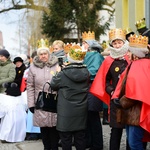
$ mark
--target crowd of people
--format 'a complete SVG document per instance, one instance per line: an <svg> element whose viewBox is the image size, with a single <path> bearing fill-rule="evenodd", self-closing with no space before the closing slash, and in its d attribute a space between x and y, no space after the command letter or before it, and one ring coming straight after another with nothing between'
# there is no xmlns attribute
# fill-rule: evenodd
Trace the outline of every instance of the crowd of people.
<svg viewBox="0 0 150 150"><path fill-rule="evenodd" d="M58 150L59 145L64 150L71 150L73 145L78 150L84 150L88 148L90 150L103 150L103 130L102 125L109 125L111 129L109 146L109 150L120 150L120 146L123 130L126 130L126 150L146 150L147 143L150 139L150 129L149 125L150 109L149 95L148 94L150 78L148 75L150 69L149 48L150 40L149 31L144 23L145 17L135 24L140 35L136 35L129 27L125 30L120 28L110 29L109 34L109 44L104 51L100 43L95 40L95 33L90 31L82 33L82 45L71 45L66 53L65 46L64 41L58 40L53 42L50 50L48 41L43 39L38 41L37 50L32 53L31 57L28 58L27 55L21 54L17 56L12 60L8 51L4 49L0 49L0 140L3 142L21 142L25 140L35 140L42 139L44 150ZM37 101L39 94L43 89L45 92L57 95L57 112L37 108ZM46 86L42 88L47 81L51 87ZM103 116L101 119L101 112Z"/></svg>

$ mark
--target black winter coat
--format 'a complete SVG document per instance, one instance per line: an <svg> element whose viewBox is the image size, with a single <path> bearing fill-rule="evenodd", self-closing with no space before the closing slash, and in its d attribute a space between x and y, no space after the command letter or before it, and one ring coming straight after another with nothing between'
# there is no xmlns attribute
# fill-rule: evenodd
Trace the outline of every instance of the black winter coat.
<svg viewBox="0 0 150 150"><path fill-rule="evenodd" d="M57 114L57 126L56 126L58 131L66 132L69 131L75 131L82 130L86 129L87 115L87 97L89 82L89 73L86 67L82 64L77 63L68 64L65 68L52 78L51 85L52 89L54 90L58 90L58 95Z"/></svg>
<svg viewBox="0 0 150 150"><path fill-rule="evenodd" d="M18 87L20 88L22 80L23 75L25 70L26 70L26 67L24 63L19 67L16 67L16 76L14 82L17 83Z"/></svg>
<svg viewBox="0 0 150 150"><path fill-rule="evenodd" d="M115 59L111 66L110 67L108 72L106 76L106 91L111 97L111 92L114 91L118 82L120 74L124 71L128 64L126 60L124 59L118 60L120 59ZM122 124L117 122L117 111L118 111L116 106L115 105L111 99L110 104L110 126L113 127L118 128L122 128L125 126L123 125Z"/></svg>

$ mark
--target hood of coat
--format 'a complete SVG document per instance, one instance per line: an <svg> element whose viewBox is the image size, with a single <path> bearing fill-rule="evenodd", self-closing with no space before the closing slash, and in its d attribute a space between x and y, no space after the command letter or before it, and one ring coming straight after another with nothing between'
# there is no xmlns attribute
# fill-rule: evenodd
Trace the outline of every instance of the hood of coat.
<svg viewBox="0 0 150 150"><path fill-rule="evenodd" d="M83 82L87 80L89 80L89 73L86 67L86 65L84 65L81 63L73 63L68 65L66 65L68 66L64 68L63 71L66 76L70 79L75 82Z"/></svg>
<svg viewBox="0 0 150 150"><path fill-rule="evenodd" d="M41 62L43 61L39 60L39 57L37 56L33 59L33 63L36 67L41 68L46 67L44 66L51 67L57 63L58 63L58 58L55 56L50 56L49 61L47 62Z"/></svg>

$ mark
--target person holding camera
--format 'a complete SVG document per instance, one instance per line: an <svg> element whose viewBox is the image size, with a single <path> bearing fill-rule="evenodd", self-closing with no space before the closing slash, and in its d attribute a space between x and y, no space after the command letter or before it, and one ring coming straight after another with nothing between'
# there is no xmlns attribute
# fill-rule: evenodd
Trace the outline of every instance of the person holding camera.
<svg viewBox="0 0 150 150"><path fill-rule="evenodd" d="M59 67L58 73L54 76L53 77L50 84L51 84L52 89L58 91L57 113L58 117L57 119L57 123L56 127L59 132L60 137L61 139L62 149L65 150L71 150L72 148L72 137L74 140L74 144L77 150L85 150L86 145L85 138L85 133L87 121L87 97L89 82L89 74L88 70L84 64L83 66L83 59L85 55L85 53L80 50L75 51L77 50L71 49L68 55L68 58L69 64L62 68L62 71Z"/></svg>

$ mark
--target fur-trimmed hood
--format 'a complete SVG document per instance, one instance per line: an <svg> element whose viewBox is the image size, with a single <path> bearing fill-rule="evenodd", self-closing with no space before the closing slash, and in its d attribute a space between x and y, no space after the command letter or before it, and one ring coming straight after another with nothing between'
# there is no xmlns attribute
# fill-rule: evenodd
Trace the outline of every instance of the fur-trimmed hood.
<svg viewBox="0 0 150 150"><path fill-rule="evenodd" d="M41 68L45 67L43 66L51 67L57 63L58 63L58 58L55 56L50 56L49 61L45 63L45 62L40 61L38 56L37 56L33 59L33 63L36 67Z"/></svg>

